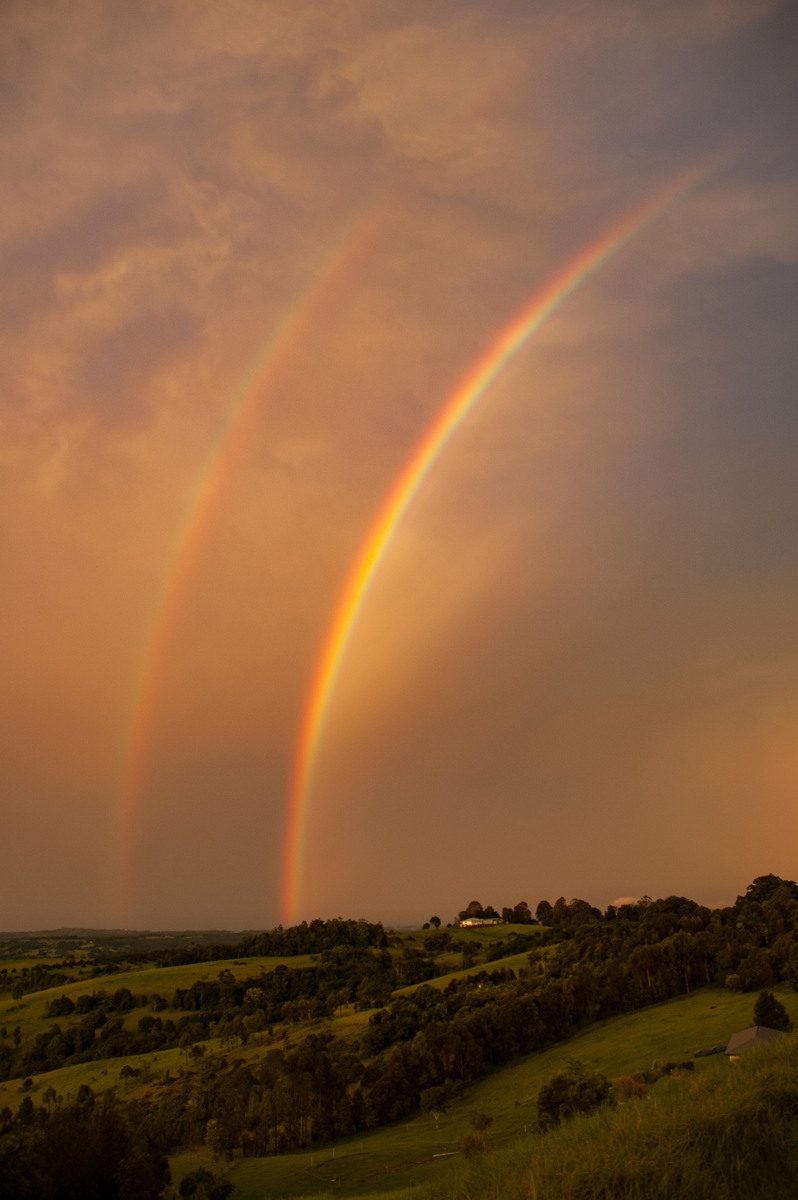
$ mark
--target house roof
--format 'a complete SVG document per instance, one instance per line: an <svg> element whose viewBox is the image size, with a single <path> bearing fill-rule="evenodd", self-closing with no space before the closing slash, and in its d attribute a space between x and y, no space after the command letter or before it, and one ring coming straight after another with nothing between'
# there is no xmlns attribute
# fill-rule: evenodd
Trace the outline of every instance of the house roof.
<svg viewBox="0 0 798 1200"><path fill-rule="evenodd" d="M754 1026L747 1029L734 1033L729 1040L724 1053L728 1055L739 1055L782 1036L781 1031L761 1026Z"/></svg>

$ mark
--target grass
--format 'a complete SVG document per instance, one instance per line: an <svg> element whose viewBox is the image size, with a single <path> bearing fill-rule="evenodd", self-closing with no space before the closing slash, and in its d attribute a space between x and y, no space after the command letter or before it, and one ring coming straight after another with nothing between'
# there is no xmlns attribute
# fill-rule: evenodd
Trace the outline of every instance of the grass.
<svg viewBox="0 0 798 1200"><path fill-rule="evenodd" d="M369 1196L370 1200L536 1200L794 1200L798 1163L798 1040L790 1038L763 1049L734 1065L722 1060L696 1074L661 1080L645 1099L579 1118L544 1136L530 1133L472 1163L449 1159L414 1164L413 1157L423 1149L413 1123L393 1131L391 1146L364 1145L364 1152L340 1147L338 1153L286 1156L266 1179L259 1160L237 1163L225 1174L239 1189L240 1200L253 1200L264 1195L314 1198ZM221 1164L206 1163L219 1174ZM198 1164L198 1159L184 1165L187 1170Z"/></svg>
<svg viewBox="0 0 798 1200"><path fill-rule="evenodd" d="M477 964L467 968L455 969L450 970L447 974L425 981L426 985L440 989L445 989L451 981L485 972L489 974L493 971L509 968L513 969L517 974L520 969L528 968L528 951L490 962ZM425 984L416 983L395 990L394 996L409 994ZM462 960L459 953L456 957L458 963Z"/></svg>
<svg viewBox="0 0 798 1200"><path fill-rule="evenodd" d="M5 1025L10 1029L19 1024L23 1038L43 1032L56 1020L63 1024L75 1018L47 1018L45 1014L47 1003L64 994L74 1000L83 994L104 990L110 994L121 988L129 988L134 996L158 994L170 1001L176 988L188 988L197 980L215 980L221 970L230 970L235 977L253 975L271 971L281 964L296 970L313 964L313 958L308 955L291 957L254 957L236 961L224 960L159 968L151 966L79 979L75 982L28 994L17 1000L7 996L0 1001L0 1025ZM126 1014L114 1014L124 1017L127 1023L135 1025L145 1009L135 1007Z"/></svg>
<svg viewBox="0 0 798 1200"><path fill-rule="evenodd" d="M260 1200L264 1195L323 1200L329 1195L341 1197L390 1196L392 1200L425 1196L430 1187L436 1197L483 1196L482 1192L458 1192L462 1173L460 1156L437 1158L433 1156L456 1152L460 1138L469 1131L469 1114L476 1109L492 1115L490 1138L500 1160L502 1151L529 1141L536 1121L536 1102L539 1086L575 1057L612 1079L650 1067L656 1061L695 1061L695 1078L733 1079L732 1068L722 1055L692 1060L694 1049L727 1040L731 1033L750 1024L755 995L732 993L723 988L706 988L691 995L593 1025L565 1043L526 1058L475 1085L437 1121L426 1115L315 1151L260 1159L238 1159L229 1165L186 1154L174 1158L175 1179L201 1163L224 1175L240 1189L235 1200ZM682 1099L695 1082L687 1076L661 1081L650 1091L651 1104L672 1090ZM774 989L798 1026L798 997L785 984ZM574 1193L574 1200L597 1200L592 1192ZM502 1185L484 1195L504 1199ZM547 1200L561 1200L558 1192L545 1193ZM625 1106L639 1116L644 1106ZM726 1200L722 1193L715 1193L710 1200Z"/></svg>
<svg viewBox="0 0 798 1200"><path fill-rule="evenodd" d="M143 1070L143 1077L162 1076L168 1069L174 1074L184 1066L185 1059L182 1050L176 1049L159 1051L153 1054L99 1060L72 1065L34 1076L30 1094L37 1105L42 1103L42 1094L52 1086L58 1096L65 1098L74 1097L81 1085L86 1084L98 1093L113 1087L124 1100L146 1091L146 1083L120 1081L120 1073L125 1064ZM22 1082L19 1078L0 1083L0 1108L7 1106L15 1112L23 1096Z"/></svg>
<svg viewBox="0 0 798 1200"><path fill-rule="evenodd" d="M722 1063L716 1070L661 1081L644 1102L633 1100L615 1110L605 1109L567 1123L553 1133L517 1142L511 1150L453 1172L450 1178L425 1192L427 1200L588 1200L794 1200L798 1163L798 1039L789 1037L754 1052L735 1064Z"/></svg>
<svg viewBox="0 0 798 1200"><path fill-rule="evenodd" d="M7 972L10 977L16 971L19 975L24 970L35 969L45 967L50 968L54 968L54 962L48 958L26 956L24 957L18 957L0 958L0 972ZM70 963L66 969L71 972L74 964Z"/></svg>
<svg viewBox="0 0 798 1200"><path fill-rule="evenodd" d="M58 1022L63 1028L82 1019L77 1015L55 1018L45 1017L46 1006L53 999L65 994L73 999L88 992L104 990L111 994L119 988L128 987L134 995L162 994L169 1002L176 988L186 988L199 979L216 979L221 970L229 969L236 977L274 970L281 963L295 970L312 964L311 956L281 957L260 956L236 961L226 960L161 968L151 966L81 979L73 983L25 995L17 1000L7 996L0 1000L0 1026L5 1026L10 1037L15 1027L19 1025L23 1048ZM53 1087L59 1095L74 1094L82 1083L88 1083L96 1092L119 1084L119 1070L126 1064L141 1069L144 1074L161 1073L166 1069L176 1070L186 1062L181 1050L158 1050L150 1054L95 1061L63 1068L34 1077L36 1091ZM0 1081L0 1107L7 1105L15 1109L19 1103L21 1080ZM149 1007L136 1006L125 1013L113 1014L115 1018L121 1017L126 1027L135 1028L141 1016L149 1012ZM238 1057L261 1053L266 1045L254 1043L236 1051ZM175 1019L187 1014L168 1009L159 1015ZM204 1043L209 1050L219 1050L218 1038Z"/></svg>

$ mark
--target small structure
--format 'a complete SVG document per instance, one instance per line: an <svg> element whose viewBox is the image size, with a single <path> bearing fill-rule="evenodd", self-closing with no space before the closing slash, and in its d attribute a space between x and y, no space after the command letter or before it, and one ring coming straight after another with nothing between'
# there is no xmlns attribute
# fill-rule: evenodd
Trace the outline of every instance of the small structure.
<svg viewBox="0 0 798 1200"><path fill-rule="evenodd" d="M469 917L460 921L460 927L472 927L494 925L498 925L503 923L502 918L483 918Z"/></svg>
<svg viewBox="0 0 798 1200"><path fill-rule="evenodd" d="M781 1031L761 1026L754 1026L747 1029L734 1033L729 1040L724 1053L731 1062L751 1050L768 1043L781 1036Z"/></svg>

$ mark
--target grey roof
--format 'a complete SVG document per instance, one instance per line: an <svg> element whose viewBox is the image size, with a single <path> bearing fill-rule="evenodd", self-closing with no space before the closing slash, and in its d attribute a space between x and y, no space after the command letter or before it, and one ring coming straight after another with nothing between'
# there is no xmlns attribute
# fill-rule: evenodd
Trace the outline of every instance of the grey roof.
<svg viewBox="0 0 798 1200"><path fill-rule="evenodd" d="M734 1033L729 1040L725 1050L725 1055L739 1055L782 1036L782 1032L766 1027L754 1026L747 1029Z"/></svg>

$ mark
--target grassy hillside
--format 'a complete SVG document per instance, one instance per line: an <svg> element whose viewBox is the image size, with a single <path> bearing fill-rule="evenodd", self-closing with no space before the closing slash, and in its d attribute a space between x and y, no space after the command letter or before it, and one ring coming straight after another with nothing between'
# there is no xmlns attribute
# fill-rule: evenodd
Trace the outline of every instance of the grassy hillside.
<svg viewBox="0 0 798 1200"><path fill-rule="evenodd" d="M63 1026L76 1018L49 1018L45 1015L48 1003L64 994L73 1000L86 993L104 990L111 993L120 988L127 988L136 996L160 995L169 1001L177 988L189 988L196 980L212 980L224 969L239 977L271 971L280 966L299 970L310 965L314 958L306 955L290 957L259 957L166 967L147 966L79 980L73 983L26 995L18 999L7 997L0 1000L0 1028L5 1027L7 1037L15 1028L19 1028L23 1046L54 1025L57 1019ZM126 1065L142 1070L142 1080L136 1088L126 1084L122 1094L143 1094L152 1080L166 1071L174 1071L184 1064L184 1052L175 1049L158 1051L154 1054L118 1057L68 1066L35 1076L34 1093L53 1087L58 1095L70 1096L84 1083L99 1092L118 1085L120 1072ZM19 1103L20 1079L0 1082L0 1107ZM147 1009L137 1006L120 1016L126 1026L133 1027ZM209 1049L219 1049L217 1038L206 1043Z"/></svg>
<svg viewBox="0 0 798 1200"><path fill-rule="evenodd" d="M446 1179L424 1191L425 1200L522 1200L651 1200L794 1200L798 1175L798 1039L790 1035L731 1064L722 1062L717 1069L663 1080L643 1099L574 1119L553 1132L524 1138L500 1153L486 1154L480 1162L459 1167Z"/></svg>
<svg viewBox="0 0 798 1200"><path fill-rule="evenodd" d="M408 1188L417 1200L433 1185L446 1197L504 1196L503 1185L496 1190L457 1191L464 1185L458 1143L469 1131L469 1115L476 1110L491 1115L490 1139L495 1154L529 1140L536 1121L536 1099L541 1085L575 1057L612 1080L651 1067L655 1062L693 1060L696 1080L708 1075L731 1080L731 1066L722 1055L692 1060L695 1049L726 1041L732 1032L750 1025L754 996L710 987L693 994L633 1014L598 1023L563 1044L526 1058L472 1087L437 1120L427 1115L319 1150L264 1159L239 1160L226 1167L208 1154L176 1156L172 1163L176 1180L200 1164L228 1177L238 1188L237 1200L257 1200L265 1194L277 1197L367 1196L374 1200L383 1194L402 1200ZM662 1080L649 1091L649 1106L674 1091L678 1099L693 1085L681 1080ZM798 996L784 985L775 990L798 1026ZM466 1172L478 1190L484 1171ZM534 1136L536 1152L545 1140ZM506 1163L501 1170L513 1174ZM445 1182L452 1175L457 1182Z"/></svg>
<svg viewBox="0 0 798 1200"><path fill-rule="evenodd" d="M4 997L0 1002L0 1024L10 1028L18 1025L24 1038L32 1038L52 1025L52 1019L45 1016L47 1005L64 994L74 1001L81 995L102 990L112 993L121 988L127 988L136 996L151 996L156 994L170 1000L176 989L190 987L196 980L214 980L223 969L238 977L272 971L282 965L294 970L312 965L312 955L288 957L261 957L164 967L148 966L126 970L107 975L100 974L78 979L73 983L27 994L18 999ZM142 1014L142 1008L137 1006L123 1016L127 1024L134 1023Z"/></svg>
<svg viewBox="0 0 798 1200"><path fill-rule="evenodd" d="M319 958L316 954L285 957L255 957L159 967L153 964L108 973L82 976L72 983L28 994L16 999L6 995L0 999L0 1028L5 1027L7 1037L18 1027L23 1047L58 1022L63 1026L75 1021L77 1017L53 1018L45 1016L49 1002L64 995L75 1001L86 993L127 988L137 997L160 995L169 1001L177 989L188 988L197 981L215 980L223 969L238 977L252 976L281 967L296 971L309 967ZM97 1092L120 1086L120 1072L127 1066L141 1071L138 1082L125 1081L120 1090L124 1098L143 1096L165 1072L173 1073L186 1065L182 1050L172 1049L144 1055L124 1056L72 1065L36 1075L32 1092L34 1096L52 1087L59 1096L75 1095L81 1085L87 1084ZM286 1047L323 1028L342 1038L356 1038L368 1024L371 1013L346 1004L333 1021L313 1020L275 1030L279 1044ZM517 969L527 965L526 955L516 955L487 964L480 962L469 968L457 969L463 953L452 951L440 956L440 966L449 973L429 982L434 986L446 986L451 980L473 975L481 971L509 967ZM514 932L529 931L529 927L507 926L476 930L465 930L457 935L467 942L487 949ZM260 1057L274 1042L255 1037L247 1047L238 1047L229 1056L244 1061ZM408 947L422 949L427 934L419 931L399 936L389 952L396 958ZM19 1103L21 1080L0 1081L0 1109L6 1104L13 1109ZM148 1008L138 1005L120 1016L125 1026L132 1029ZM202 1043L208 1052L223 1053L218 1037ZM412 993L420 984L411 984L395 993ZM30 965L33 960L19 960L19 965Z"/></svg>

